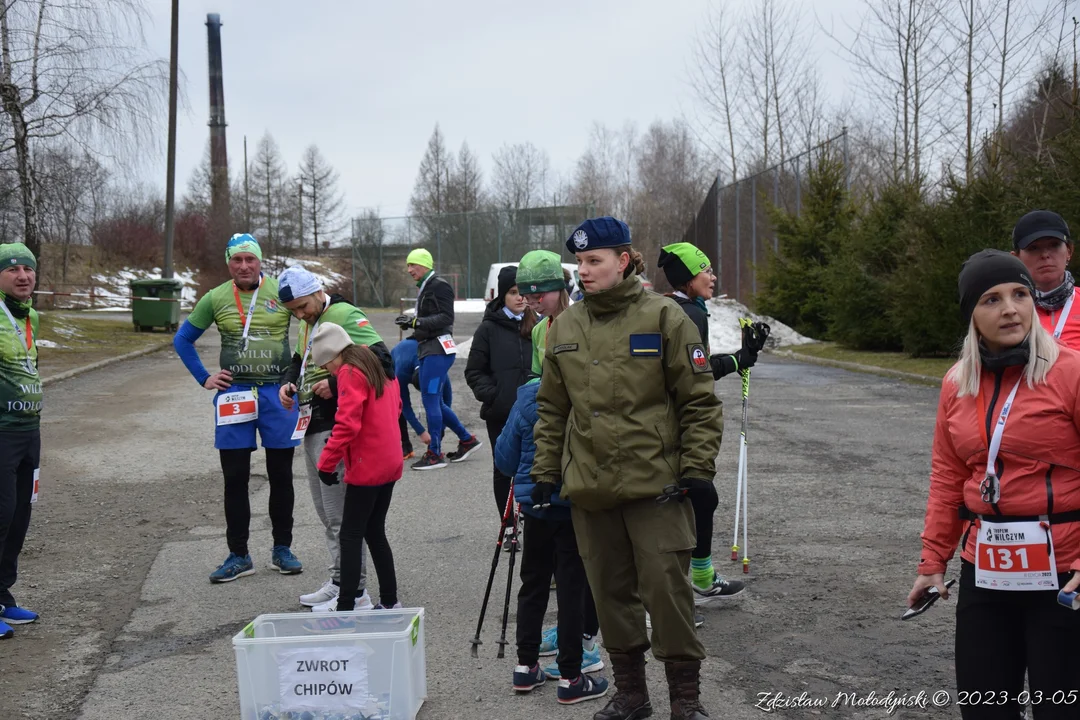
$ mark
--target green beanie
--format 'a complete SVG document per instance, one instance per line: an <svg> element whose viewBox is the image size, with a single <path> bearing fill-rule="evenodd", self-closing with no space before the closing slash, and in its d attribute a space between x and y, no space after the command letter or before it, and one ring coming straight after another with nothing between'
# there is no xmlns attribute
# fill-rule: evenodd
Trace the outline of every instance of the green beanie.
<svg viewBox="0 0 1080 720"><path fill-rule="evenodd" d="M10 243L8 244L0 244L0 269L16 265L24 265L36 271L36 258L26 245L22 243Z"/></svg>
<svg viewBox="0 0 1080 720"><path fill-rule="evenodd" d="M690 243L681 242L662 247L657 265L664 270L666 278L673 288L679 288L690 282L694 277L710 267L711 262L705 253Z"/></svg>
<svg viewBox="0 0 1080 720"><path fill-rule="evenodd" d="M566 289L566 283L563 274L560 256L553 252L542 250L535 250L527 253L522 257L517 269L516 281L519 292L524 295L541 293Z"/></svg>

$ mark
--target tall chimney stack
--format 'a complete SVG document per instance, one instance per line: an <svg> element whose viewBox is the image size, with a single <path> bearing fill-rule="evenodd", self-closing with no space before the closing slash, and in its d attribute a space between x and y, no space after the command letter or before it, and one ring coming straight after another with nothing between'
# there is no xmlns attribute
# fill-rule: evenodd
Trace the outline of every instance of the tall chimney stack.
<svg viewBox="0 0 1080 720"><path fill-rule="evenodd" d="M209 225L211 245L227 242L232 233L226 130L221 46L220 15L216 13L208 13L206 24L208 31L210 112L211 214Z"/></svg>

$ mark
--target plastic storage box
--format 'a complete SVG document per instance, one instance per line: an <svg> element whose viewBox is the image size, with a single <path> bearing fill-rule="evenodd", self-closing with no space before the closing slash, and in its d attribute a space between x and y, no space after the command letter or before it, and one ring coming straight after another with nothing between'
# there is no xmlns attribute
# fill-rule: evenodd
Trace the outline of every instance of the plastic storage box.
<svg viewBox="0 0 1080 720"><path fill-rule="evenodd" d="M236 658L241 720L413 720L427 696L423 608L406 608L345 613L300 613L260 615L232 639Z"/></svg>

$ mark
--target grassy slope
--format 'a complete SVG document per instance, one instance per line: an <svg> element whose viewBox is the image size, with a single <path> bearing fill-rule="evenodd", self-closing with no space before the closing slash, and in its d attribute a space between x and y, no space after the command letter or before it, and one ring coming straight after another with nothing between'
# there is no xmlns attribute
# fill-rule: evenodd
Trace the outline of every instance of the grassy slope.
<svg viewBox="0 0 1080 720"><path fill-rule="evenodd" d="M859 351L847 349L832 343L814 343L806 345L792 346L785 348L797 353L825 359L844 361L933 377L941 379L956 361L951 358L912 358L904 353Z"/></svg>

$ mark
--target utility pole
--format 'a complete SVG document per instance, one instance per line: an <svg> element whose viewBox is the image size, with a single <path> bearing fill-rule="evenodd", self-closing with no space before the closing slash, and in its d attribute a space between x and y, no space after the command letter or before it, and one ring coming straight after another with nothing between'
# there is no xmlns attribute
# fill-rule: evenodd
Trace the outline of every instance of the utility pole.
<svg viewBox="0 0 1080 720"><path fill-rule="evenodd" d="M177 67L178 45L178 10L179 0L172 0L170 44L170 66L167 156L165 240L162 278L170 280L173 276L174 210L175 182L176 132L177 106Z"/></svg>

